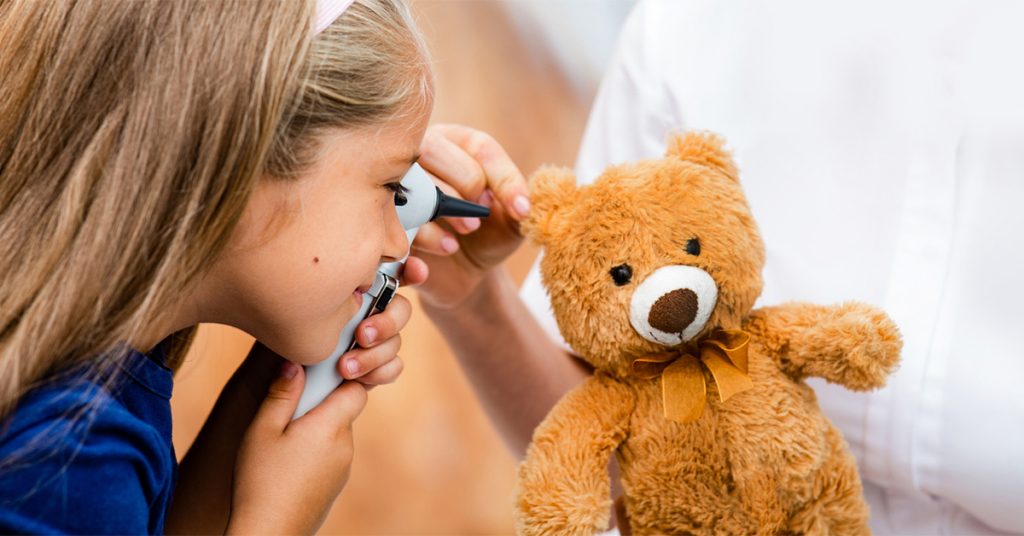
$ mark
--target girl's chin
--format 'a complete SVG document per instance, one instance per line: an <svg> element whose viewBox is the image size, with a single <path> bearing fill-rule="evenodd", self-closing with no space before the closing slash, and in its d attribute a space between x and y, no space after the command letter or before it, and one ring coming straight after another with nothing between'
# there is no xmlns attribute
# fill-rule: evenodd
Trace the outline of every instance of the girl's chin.
<svg viewBox="0 0 1024 536"><path fill-rule="evenodd" d="M303 355L291 356L291 361L304 366L310 366L321 362L332 354L337 346L339 337L343 329L358 313L361 308L364 292L356 290L338 309L332 320L320 323L314 332L307 329L293 331L297 336L296 340L305 342L305 347L298 351ZM314 340L319 341L316 348L311 348L308 342Z"/></svg>
<svg viewBox="0 0 1024 536"><path fill-rule="evenodd" d="M337 340L337 336L340 331L339 327L339 331L334 334L333 340L325 340L323 344L318 348L308 348L302 350L302 354L291 360L295 363L304 366L311 366L316 365L322 362L330 356L336 348Z"/></svg>

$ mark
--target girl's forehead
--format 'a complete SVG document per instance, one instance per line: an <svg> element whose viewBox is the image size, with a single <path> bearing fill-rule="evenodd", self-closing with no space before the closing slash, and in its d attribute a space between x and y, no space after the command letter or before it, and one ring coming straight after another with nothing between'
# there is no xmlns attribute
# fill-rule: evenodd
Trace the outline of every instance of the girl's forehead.
<svg viewBox="0 0 1024 536"><path fill-rule="evenodd" d="M412 129L365 130L361 129L357 131L350 130L329 132L321 136L316 160L308 171L312 174L328 171L345 170L361 176L380 168L382 173L399 172L408 168L418 158L423 132L417 132Z"/></svg>
<svg viewBox="0 0 1024 536"><path fill-rule="evenodd" d="M346 153L350 159L355 154L362 160L371 160L388 164L403 165L411 165L419 155L419 151L430 117L429 112L400 114L384 122L355 128L337 129L325 132L320 141L325 153Z"/></svg>

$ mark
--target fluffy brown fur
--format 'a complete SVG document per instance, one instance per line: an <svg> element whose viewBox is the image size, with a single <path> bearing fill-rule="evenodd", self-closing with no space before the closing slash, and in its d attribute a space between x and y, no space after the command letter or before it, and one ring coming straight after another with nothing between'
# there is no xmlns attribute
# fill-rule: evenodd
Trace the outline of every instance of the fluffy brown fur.
<svg viewBox="0 0 1024 536"><path fill-rule="evenodd" d="M901 343L897 328L881 310L855 302L832 306L793 303L751 310L761 290L764 247L738 181L736 167L718 137L691 133L671 139L665 158L609 168L593 185L577 188L570 170L541 168L531 179L532 212L523 228L534 241L546 247L541 270L563 336L595 369L594 376L562 399L538 428L519 473L517 530L521 534L591 534L606 527L611 504L606 467L612 453L618 457L630 526L635 534L868 534L868 514L855 464L841 435L820 412L814 393L802 380L815 375L857 391L879 388L897 364ZM657 268L672 265L696 266L709 273L718 289L717 304L697 338L716 328L741 328L750 333L749 371L754 387L720 403L714 383L708 383L707 404L700 419L686 425L664 418L660 381L634 378L629 365L634 358L666 349L638 335L628 320L632 289ZM609 269L625 262L633 268L632 283L618 287L609 276ZM687 240L700 237L700 255L686 253Z"/></svg>

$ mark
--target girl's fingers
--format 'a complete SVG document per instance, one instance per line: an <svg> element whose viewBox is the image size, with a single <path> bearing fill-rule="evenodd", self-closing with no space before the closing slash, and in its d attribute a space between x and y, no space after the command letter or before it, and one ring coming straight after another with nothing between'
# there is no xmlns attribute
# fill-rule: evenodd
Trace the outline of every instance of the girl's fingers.
<svg viewBox="0 0 1024 536"><path fill-rule="evenodd" d="M384 385L392 383L396 381L404 369L404 363L400 357L396 356L393 359L362 376L357 379L358 382L364 384L368 390L377 385Z"/></svg>
<svg viewBox="0 0 1024 536"><path fill-rule="evenodd" d="M396 335L371 348L365 348L355 349L343 355L338 362L338 371L344 379L349 380L359 379L376 369L383 366L396 358L401 345L401 335Z"/></svg>
<svg viewBox="0 0 1024 536"><path fill-rule="evenodd" d="M270 436L280 435L287 428L298 405L305 381L303 367L287 361L283 361L277 377L270 385L265 397L252 421L251 426L260 433Z"/></svg>
<svg viewBox="0 0 1024 536"><path fill-rule="evenodd" d="M327 421L326 424L317 424L317 426L324 426L339 433L349 430L352 424L365 407L367 399L366 389L363 384L356 382L344 382L335 389L319 404L294 422L299 423L308 423L316 421Z"/></svg>
<svg viewBox="0 0 1024 536"><path fill-rule="evenodd" d="M367 349L372 348L378 344L395 336L408 322L411 316L412 309L411 304L404 296L397 294L391 301L382 313L373 315L360 323L356 335L356 340L360 347Z"/></svg>

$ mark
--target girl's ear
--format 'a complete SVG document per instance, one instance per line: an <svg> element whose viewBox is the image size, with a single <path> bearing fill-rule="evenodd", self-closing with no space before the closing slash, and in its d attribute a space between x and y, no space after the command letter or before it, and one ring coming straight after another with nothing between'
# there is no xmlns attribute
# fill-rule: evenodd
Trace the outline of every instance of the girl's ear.
<svg viewBox="0 0 1024 536"><path fill-rule="evenodd" d="M535 243L541 245L548 245L564 225L565 209L568 208L574 198L577 189L575 177L571 169L549 166L544 166L533 173L529 180L531 209L520 225L525 236Z"/></svg>
<svg viewBox="0 0 1024 536"><path fill-rule="evenodd" d="M707 132L690 131L683 134L674 134L669 138L666 156L672 156L720 171L733 180L738 182L738 172L730 151L724 148L725 141L713 133Z"/></svg>

